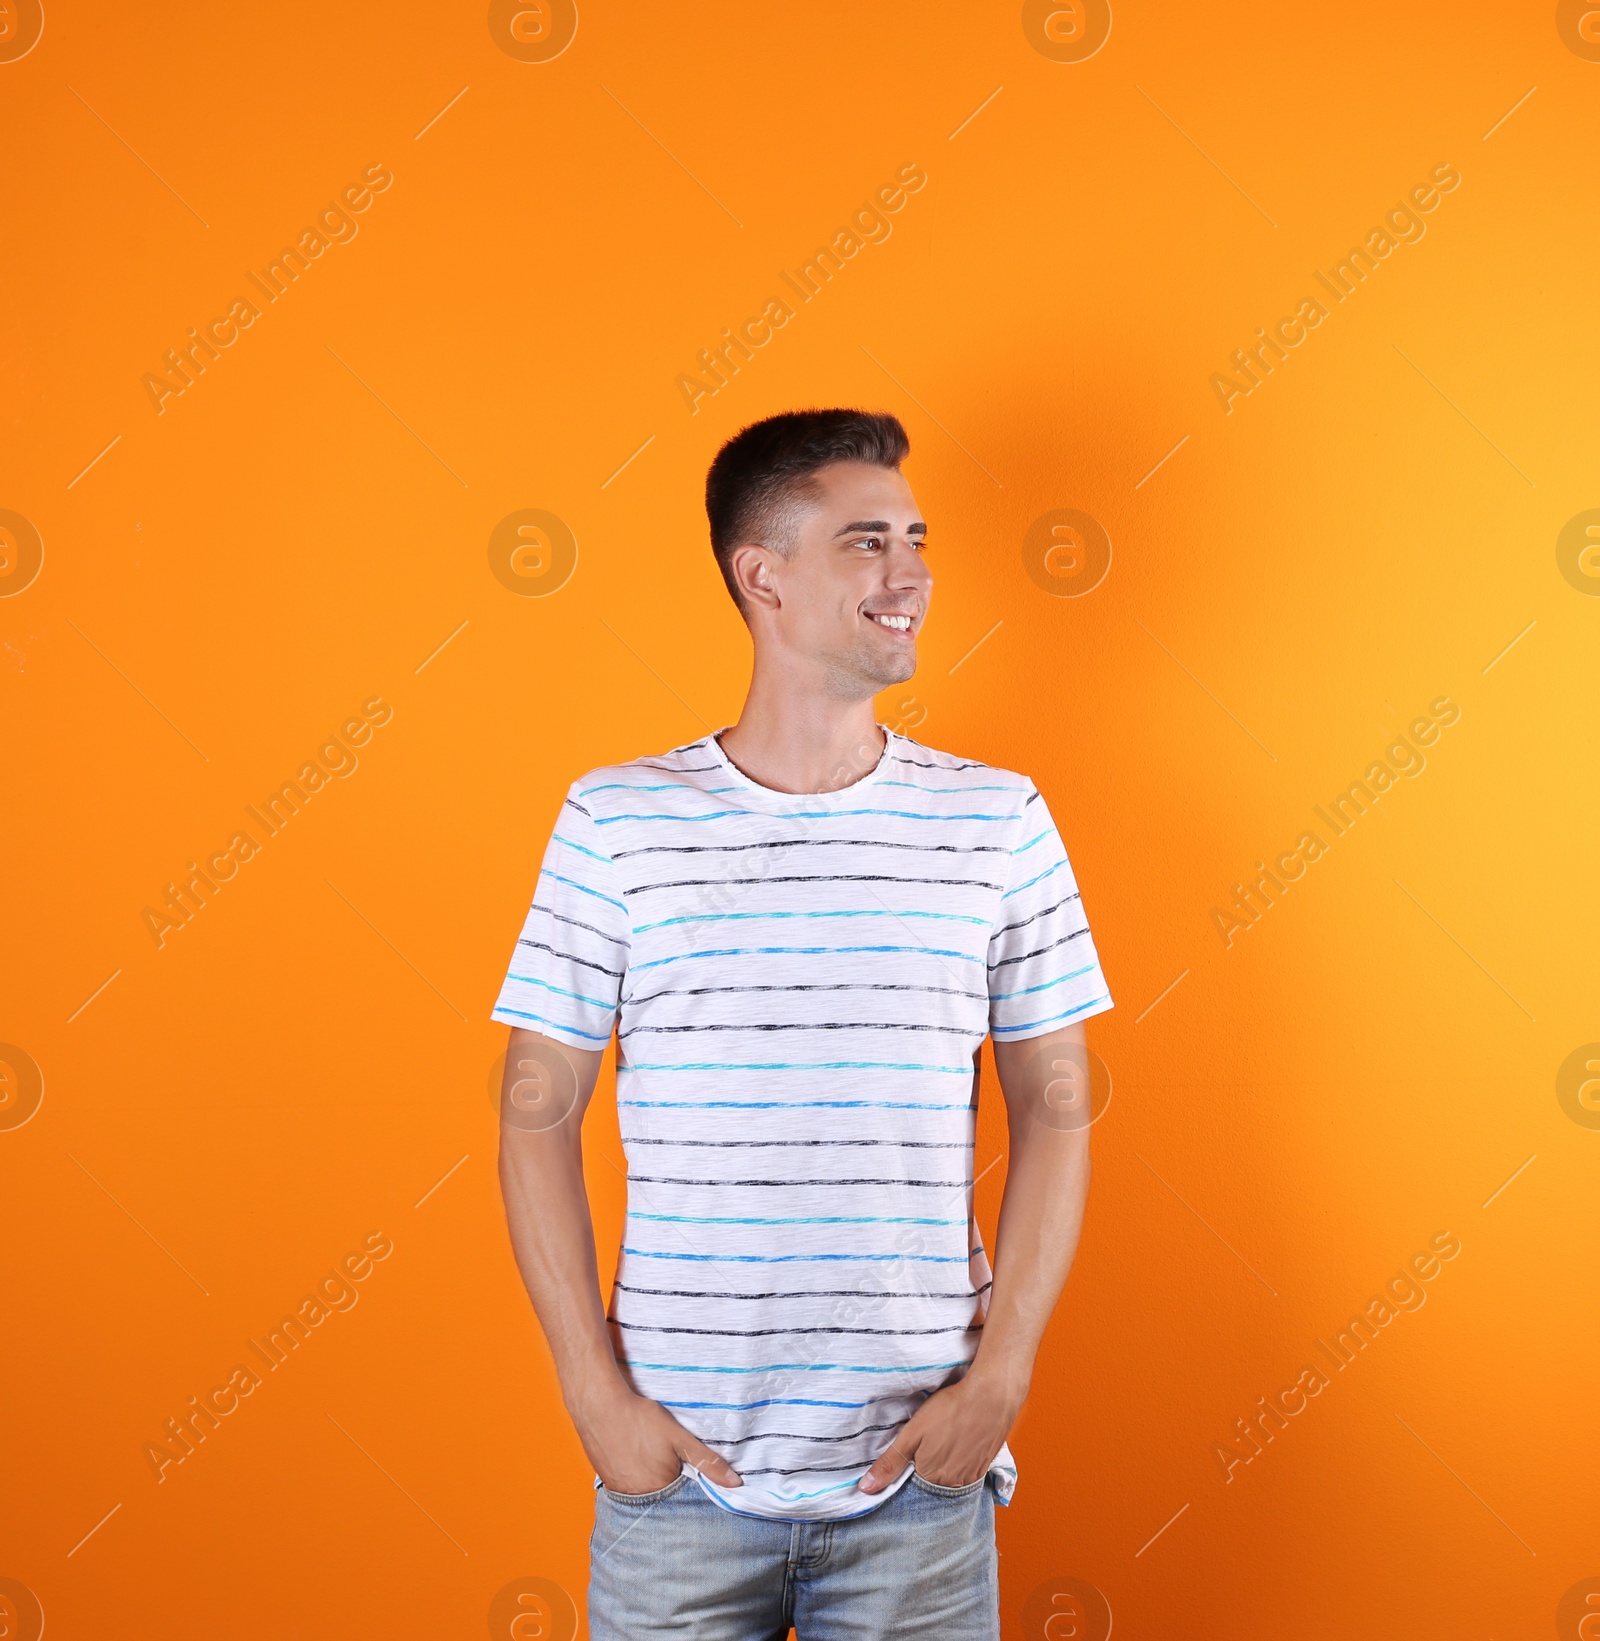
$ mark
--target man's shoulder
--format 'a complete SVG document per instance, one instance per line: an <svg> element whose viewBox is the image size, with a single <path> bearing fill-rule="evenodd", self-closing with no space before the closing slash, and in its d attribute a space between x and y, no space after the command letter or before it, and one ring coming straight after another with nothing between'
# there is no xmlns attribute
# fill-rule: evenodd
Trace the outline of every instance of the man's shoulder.
<svg viewBox="0 0 1600 1641"><path fill-rule="evenodd" d="M897 733L892 738L887 755L897 767L894 777L905 782L945 790L958 790L989 793L998 798L1011 797L1024 804L1037 796L1034 782L1026 775L962 755L927 746Z"/></svg>
<svg viewBox="0 0 1600 1641"><path fill-rule="evenodd" d="M650 791L673 785L699 785L707 775L715 774L721 767L708 745L709 736L659 754L646 755L628 762L593 768L571 784L570 798L577 801L626 799L628 791Z"/></svg>

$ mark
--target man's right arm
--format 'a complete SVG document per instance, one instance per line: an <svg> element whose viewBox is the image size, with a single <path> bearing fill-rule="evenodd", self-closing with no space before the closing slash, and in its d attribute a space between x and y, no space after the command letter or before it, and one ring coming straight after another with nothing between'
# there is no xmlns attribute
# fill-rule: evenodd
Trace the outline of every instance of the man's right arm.
<svg viewBox="0 0 1600 1641"><path fill-rule="evenodd" d="M617 1366L600 1293L594 1236L582 1166L581 1122L598 1078L602 1053L571 1048L539 1033L512 1028L501 1095L500 1179L514 1255L554 1358L565 1405L592 1464L606 1486L619 1493L652 1493L676 1479L684 1459L720 1486L740 1486L739 1477L721 1457L685 1430L664 1408L632 1391Z"/></svg>

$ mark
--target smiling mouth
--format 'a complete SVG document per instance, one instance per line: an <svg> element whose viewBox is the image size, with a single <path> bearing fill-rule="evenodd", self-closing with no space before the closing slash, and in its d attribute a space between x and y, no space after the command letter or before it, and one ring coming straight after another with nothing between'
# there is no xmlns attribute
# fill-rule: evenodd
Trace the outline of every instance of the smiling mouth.
<svg viewBox="0 0 1600 1641"><path fill-rule="evenodd" d="M913 618L908 614L876 614L865 612L869 620L888 630L903 633L909 636Z"/></svg>

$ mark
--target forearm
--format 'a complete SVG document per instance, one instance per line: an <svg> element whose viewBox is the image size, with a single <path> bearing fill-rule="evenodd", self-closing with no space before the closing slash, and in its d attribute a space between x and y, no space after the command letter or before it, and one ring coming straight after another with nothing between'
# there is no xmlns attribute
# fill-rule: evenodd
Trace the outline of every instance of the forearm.
<svg viewBox="0 0 1600 1641"><path fill-rule="evenodd" d="M569 1049L540 1035L513 1031L502 1098L500 1178L514 1256L552 1353L564 1401L582 1443L606 1484L622 1492L643 1493L664 1486L686 1461L721 1485L737 1487L741 1478L721 1456L684 1430L664 1408L634 1392L618 1367L600 1293L594 1234L582 1165L581 1122L598 1074L601 1054Z"/></svg>
<svg viewBox="0 0 1600 1641"><path fill-rule="evenodd" d="M1090 1062L1082 1024L1027 1041L994 1044L995 1061L1007 1106L1010 1154L993 1258L994 1278L983 1332L973 1371L1008 1388L1019 1406L1026 1393L1036 1353L1075 1256L1082 1226L1089 1180Z"/></svg>
<svg viewBox="0 0 1600 1641"><path fill-rule="evenodd" d="M980 1344L972 1372L1006 1385L1019 1405L1026 1394L1039 1344L1070 1271L1080 1236L1090 1175L1088 1129L1063 1130L1050 1127L1014 1110L1011 1122L1011 1150L993 1257L994 1278Z"/></svg>
<svg viewBox="0 0 1600 1641"><path fill-rule="evenodd" d="M592 1221L582 1169L581 1135L575 1122L549 1131L529 1132L504 1124L501 1133L500 1177L514 1257L550 1348L567 1407L574 1412L592 1398L621 1386L601 1297Z"/></svg>
<svg viewBox="0 0 1600 1641"><path fill-rule="evenodd" d="M576 1414L584 1404L622 1386L601 1301L594 1236L582 1164L582 1122L600 1071L601 1053L570 1048L539 1033L517 1028L509 1035L501 1102L500 1178L513 1254L549 1345L567 1407Z"/></svg>

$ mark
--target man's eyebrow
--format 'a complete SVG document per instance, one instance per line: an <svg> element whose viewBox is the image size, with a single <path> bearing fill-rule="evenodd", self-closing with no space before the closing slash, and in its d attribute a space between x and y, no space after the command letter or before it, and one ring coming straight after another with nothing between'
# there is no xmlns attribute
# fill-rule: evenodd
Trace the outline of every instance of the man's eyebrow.
<svg viewBox="0 0 1600 1641"><path fill-rule="evenodd" d="M859 533L889 533L893 527L887 520L860 520L846 524L836 532L836 537ZM905 533L909 536L926 536L927 530L925 523L917 522L908 526Z"/></svg>

